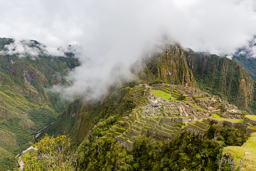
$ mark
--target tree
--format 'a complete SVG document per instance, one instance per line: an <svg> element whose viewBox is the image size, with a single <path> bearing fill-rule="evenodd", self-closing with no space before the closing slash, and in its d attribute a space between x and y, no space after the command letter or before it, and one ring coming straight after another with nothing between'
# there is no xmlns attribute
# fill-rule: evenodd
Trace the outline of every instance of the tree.
<svg viewBox="0 0 256 171"><path fill-rule="evenodd" d="M24 169L27 170L71 170L69 171L75 170L75 159L74 155L70 151L70 139L63 135L55 137L46 135L41 141L33 145L37 150L33 152L30 154L25 154L24 165Z"/></svg>

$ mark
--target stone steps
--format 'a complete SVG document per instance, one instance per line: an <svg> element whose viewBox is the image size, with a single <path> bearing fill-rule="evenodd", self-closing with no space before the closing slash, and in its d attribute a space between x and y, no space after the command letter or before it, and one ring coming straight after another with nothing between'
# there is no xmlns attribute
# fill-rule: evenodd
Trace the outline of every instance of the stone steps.
<svg viewBox="0 0 256 171"><path fill-rule="evenodd" d="M178 123L170 122L160 122L160 124L166 125L170 127L174 127L173 128L180 126L179 125Z"/></svg>
<svg viewBox="0 0 256 171"><path fill-rule="evenodd" d="M175 126L167 125L169 124L160 123L160 127L161 126L170 130L177 131L179 130L179 128Z"/></svg>
<svg viewBox="0 0 256 171"><path fill-rule="evenodd" d="M116 125L112 126L112 129L116 131L114 132L118 132L123 133L126 129L119 127Z"/></svg>
<svg viewBox="0 0 256 171"><path fill-rule="evenodd" d="M140 131L138 131L134 129L130 129L129 131L131 134L131 136L139 136L140 135Z"/></svg>
<svg viewBox="0 0 256 171"><path fill-rule="evenodd" d="M135 125L133 125L132 128L133 129L139 132L141 131L141 127L139 127Z"/></svg>
<svg viewBox="0 0 256 171"><path fill-rule="evenodd" d="M138 127L143 127L145 123L144 123L137 121L136 121L134 125Z"/></svg>
<svg viewBox="0 0 256 171"><path fill-rule="evenodd" d="M192 132L196 134L203 134L207 131L206 130L194 124L188 123L187 130L188 131Z"/></svg>
<svg viewBox="0 0 256 171"><path fill-rule="evenodd" d="M155 124L158 122L156 120L147 118L146 120L145 118L146 122L146 123L150 123Z"/></svg>
<svg viewBox="0 0 256 171"><path fill-rule="evenodd" d="M156 135L155 136L168 138L172 138L176 135L174 133L170 133L159 129L157 128L155 129L155 133Z"/></svg>
<svg viewBox="0 0 256 171"><path fill-rule="evenodd" d="M122 133L118 132L114 132L113 135L116 136L122 135Z"/></svg>
<svg viewBox="0 0 256 171"><path fill-rule="evenodd" d="M210 127L211 126L201 121L196 121L196 125L204 129L209 129Z"/></svg>
<svg viewBox="0 0 256 171"><path fill-rule="evenodd" d="M160 129L159 130L167 132L172 134L173 133L178 131L172 130L171 130L162 126L158 125L157 127L156 125L156 129Z"/></svg>
<svg viewBox="0 0 256 171"><path fill-rule="evenodd" d="M203 119L202 122L204 122L204 123L209 125L210 123L209 119Z"/></svg>
<svg viewBox="0 0 256 171"><path fill-rule="evenodd" d="M113 134L112 133L108 133L107 132L106 137L111 138L113 137Z"/></svg>
<svg viewBox="0 0 256 171"><path fill-rule="evenodd" d="M153 125L145 124L143 128L150 129L152 129L156 126L154 125Z"/></svg>
<svg viewBox="0 0 256 171"><path fill-rule="evenodd" d="M128 140L128 138L124 137L121 135L119 136L118 137L117 135L116 140L120 142L124 142Z"/></svg>
<svg viewBox="0 0 256 171"><path fill-rule="evenodd" d="M256 132L256 126L247 126L247 130L246 131L248 135L250 135L254 132Z"/></svg>

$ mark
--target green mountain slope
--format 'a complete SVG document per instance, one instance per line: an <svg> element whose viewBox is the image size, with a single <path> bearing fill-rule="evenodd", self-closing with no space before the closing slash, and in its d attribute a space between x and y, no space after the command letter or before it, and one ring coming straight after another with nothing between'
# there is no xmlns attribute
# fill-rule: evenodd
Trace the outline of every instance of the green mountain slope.
<svg viewBox="0 0 256 171"><path fill-rule="evenodd" d="M234 55L232 59L234 61L238 62L248 73L256 82L256 59L251 57L246 57L246 55Z"/></svg>
<svg viewBox="0 0 256 171"><path fill-rule="evenodd" d="M120 88L114 89L106 98L96 102L91 102L82 103L78 101L71 104L69 108L48 131L48 133L62 134L65 133L71 137L73 142L73 148L77 150L77 154L78 169L85 170L102 170L107 169L114 170L118 169L123 170L161 170L165 169L180 170L185 168L188 170L199 169L216 170L218 167L218 160L217 156L221 154L221 149L229 144L240 145L246 140L245 129L240 129L217 127L207 130L210 126L199 118L205 118L210 115L213 111L223 116L228 116L235 107L220 99L216 96L213 96L198 89L179 85L167 84L139 84L135 86L124 85ZM201 131L207 136L189 134L184 132L186 128L192 129L194 131ZM186 125L189 118L195 118L199 119L198 122L191 122ZM225 104L226 112L222 112L218 107ZM219 135L219 139L215 140L213 135ZM221 132L226 136L220 137ZM180 98L183 94L184 98Z"/></svg>
<svg viewBox="0 0 256 171"><path fill-rule="evenodd" d="M59 114L67 108L67 102L57 100L59 95L52 93L47 93L45 89L55 84L64 83L65 81L63 78L71 68L70 66L75 66L79 64L77 60L70 53L68 57L54 57L45 55L33 57L30 56L19 58L17 54L12 55L8 55L1 53L0 58L0 147L1 151L0 164L0 170L6 170L9 166L9 165L15 161L14 157L23 150L29 146L29 142L33 141L33 134L38 130L54 121ZM14 41L11 39L2 38L4 39L0 39L0 48L3 52L5 45Z"/></svg>
<svg viewBox="0 0 256 171"><path fill-rule="evenodd" d="M98 101L90 101L82 102L78 100L68 106L69 107L47 131L50 135L67 134L71 139L78 158L79 168L83 170L101 170L105 169L116 170L162 170L167 169L180 170L184 169L191 170L216 170L218 166L218 161L221 155L221 149L228 145L241 145L246 139L246 133L242 126L243 122L242 118L244 113L231 103L250 112L254 111L255 97L254 82L247 72L236 62L226 58L189 51L185 52L179 45L168 46L168 53L157 53L150 59L145 59L145 64L141 70L137 70L136 64L131 70L139 77L136 82L124 84L121 88L113 88L105 98ZM187 131L203 134L199 136L183 133ZM211 126L213 122L221 122L217 127ZM231 127L238 124L239 129ZM233 120L229 118L236 118L239 120ZM220 117L215 119L210 116Z"/></svg>
<svg viewBox="0 0 256 171"><path fill-rule="evenodd" d="M189 67L191 68L199 86L203 90L218 95L224 99L228 100L231 103L236 105L241 108L246 108L249 110L254 108L252 106L254 102L253 99L255 95L254 88L254 81L244 69L236 62L224 57L219 57L215 55L211 55L200 53L196 53L192 51L187 52L188 59L187 57Z"/></svg>

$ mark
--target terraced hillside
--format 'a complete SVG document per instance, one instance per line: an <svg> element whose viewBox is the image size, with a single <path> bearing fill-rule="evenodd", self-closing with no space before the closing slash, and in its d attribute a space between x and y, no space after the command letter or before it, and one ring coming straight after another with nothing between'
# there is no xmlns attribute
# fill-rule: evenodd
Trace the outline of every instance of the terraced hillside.
<svg viewBox="0 0 256 171"><path fill-rule="evenodd" d="M219 124L219 120L223 121L240 123L244 120L234 119L228 119L230 115L241 117L241 112L235 106L231 105L215 96L212 96L198 89L184 86L179 86L168 84L157 84L153 85L141 84L136 87L145 87L149 92L149 96L147 96L147 103L132 110L130 114L117 121L117 123L110 128L108 132L103 138L115 138L119 144L125 146L128 150L132 151L133 149L134 142L138 136L143 135L158 139L171 139L178 136L183 130L186 130L198 134L202 134L206 133L212 124ZM211 116L219 116L219 115L227 117L227 118L216 118ZM224 106L225 104L226 111L224 111L218 106ZM235 124L231 124L230 127L236 127Z"/></svg>
<svg viewBox="0 0 256 171"><path fill-rule="evenodd" d="M175 44L173 45L167 45L165 50L160 53L155 53L151 54L152 57L144 58L141 63L139 61L134 65L132 70L141 80L154 83L166 83L180 85L184 85L192 87L197 87L211 94L217 95L223 99L241 108L248 110L251 114L256 111L255 105L256 99L254 81L242 66L238 63L227 58L205 53L198 53L191 50L184 50L181 45ZM141 70L141 65L143 66Z"/></svg>

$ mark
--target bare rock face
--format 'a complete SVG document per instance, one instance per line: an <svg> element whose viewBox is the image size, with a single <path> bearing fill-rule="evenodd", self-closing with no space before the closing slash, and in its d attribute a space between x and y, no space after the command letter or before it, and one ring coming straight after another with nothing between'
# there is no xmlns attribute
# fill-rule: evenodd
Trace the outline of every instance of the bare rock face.
<svg viewBox="0 0 256 171"><path fill-rule="evenodd" d="M160 81L165 82L173 84L178 84L191 87L192 86L196 86L196 82L191 69L188 67L184 50L183 49L180 45L176 44L175 45L171 45L167 46L167 52L157 53L154 54L153 57L149 58L143 60L144 65L142 70L135 70L142 67L137 67L136 64L133 67L132 71L142 79L142 80L151 81L162 80Z"/></svg>
<svg viewBox="0 0 256 171"><path fill-rule="evenodd" d="M24 81L26 85L29 85L32 78L31 77L28 72L24 70L23 73L24 77Z"/></svg>
<svg viewBox="0 0 256 171"><path fill-rule="evenodd" d="M230 155L223 155L219 163L219 171L223 171L223 168L228 165L230 166L231 171L233 171L237 168L236 167L235 163L233 159Z"/></svg>

